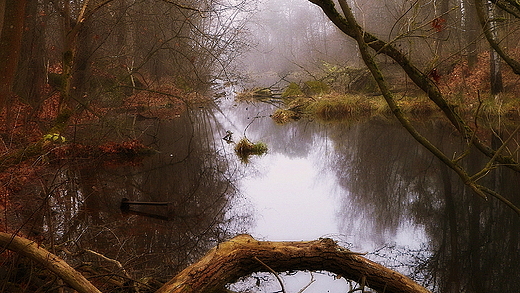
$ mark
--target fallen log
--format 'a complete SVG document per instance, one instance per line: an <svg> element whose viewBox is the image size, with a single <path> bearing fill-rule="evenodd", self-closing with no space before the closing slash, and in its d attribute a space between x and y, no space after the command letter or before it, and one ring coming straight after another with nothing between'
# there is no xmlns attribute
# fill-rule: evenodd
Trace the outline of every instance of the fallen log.
<svg viewBox="0 0 520 293"><path fill-rule="evenodd" d="M331 239L326 238L313 241L297 242L279 242L259 241L248 235L240 235L230 240L218 245L211 250L200 260L184 270L158 290L157 293L220 292L226 284L234 282L240 278L255 272L266 272L266 265L272 270L278 272L299 270L320 271L328 271L342 276L348 279L356 281L364 280L365 285L380 292L394 293L426 293L430 291L403 275L367 259L360 254L343 248Z"/></svg>
<svg viewBox="0 0 520 293"><path fill-rule="evenodd" d="M81 274L71 267L62 259L43 248L37 243L31 240L6 233L0 232L0 253L5 249L12 250L41 264L46 268L54 273L64 280L66 283L80 293L102 293Z"/></svg>
<svg viewBox="0 0 520 293"><path fill-rule="evenodd" d="M427 289L414 282L410 278L367 259L359 253L353 252L340 246L334 240L326 238L313 241L291 242L279 242L259 241L248 235L242 234L211 249L202 259L188 267L160 288L156 293L186 293L223 292L226 284L232 283L242 277L256 272L312 271L328 271L342 276L347 279L359 282L379 292L394 293L431 293ZM0 232L0 247L15 251L40 263L63 279L69 286L82 293L101 293L83 276L58 257L39 246L36 242L20 237Z"/></svg>

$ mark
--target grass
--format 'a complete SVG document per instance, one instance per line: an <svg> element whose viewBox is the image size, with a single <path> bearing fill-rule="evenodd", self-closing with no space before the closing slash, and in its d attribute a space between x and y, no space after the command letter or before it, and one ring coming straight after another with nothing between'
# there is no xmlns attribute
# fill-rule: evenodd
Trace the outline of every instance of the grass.
<svg viewBox="0 0 520 293"><path fill-rule="evenodd" d="M266 153L268 149L266 144L261 142L256 143L252 143L249 139L245 138L243 138L236 144L235 148L235 152L240 159L243 163L248 163L249 161L250 156L255 155L262 155Z"/></svg>
<svg viewBox="0 0 520 293"><path fill-rule="evenodd" d="M339 122L347 120L356 120L379 115L384 117L392 114L386 102L382 96L370 96L354 94L342 94L332 93L318 97L306 97L290 98L284 99L285 105L283 109L276 110L271 117L276 123L281 124L300 119L304 117L323 122ZM447 101L462 115L468 117L474 117L478 111L478 117L485 117L489 119L495 117L503 117L512 118L520 116L520 100L513 96L503 95L497 99L493 97L483 97L480 102L467 103L455 98ZM403 112L407 114L410 119L421 119L435 117L440 117L440 110L427 96L417 96L413 97L396 95L395 98L397 103Z"/></svg>
<svg viewBox="0 0 520 293"><path fill-rule="evenodd" d="M374 111L374 107L369 98L358 95L344 95L330 96L331 95L318 99L307 107L309 111L316 119L327 122L340 121L357 117L363 117L369 115Z"/></svg>

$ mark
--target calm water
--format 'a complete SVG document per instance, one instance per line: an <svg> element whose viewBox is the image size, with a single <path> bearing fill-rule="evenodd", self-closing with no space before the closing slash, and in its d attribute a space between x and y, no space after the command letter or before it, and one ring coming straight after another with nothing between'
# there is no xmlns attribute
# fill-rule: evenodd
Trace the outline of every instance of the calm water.
<svg viewBox="0 0 520 293"><path fill-rule="evenodd" d="M141 139L161 152L141 162L123 166L89 162L60 165L44 177L51 192L43 195L36 210L27 209L17 217L34 219L30 229L33 233L57 235L52 239L55 243L69 242L72 246L92 249L118 260L136 277L149 276L164 279L196 260L214 245L239 233L249 233L260 240L310 240L328 236L354 251L368 252L368 257L404 273L437 292L520 292L520 228L519 219L508 209L492 200L485 202L462 187L457 178L414 141L399 125L383 119L374 119L341 124L323 124L301 121L282 126L275 124L269 117L273 107L265 104L234 103L231 99L222 99L217 109L198 109L180 117L165 121L150 120L138 121L128 118L124 123L130 131L122 131L118 135ZM286 275L288 292L297 292L312 279L317 280L304 292L347 292L348 286L343 279L337 280L325 273ZM233 146L221 139L229 129L236 141L245 136L252 141L263 141L270 148L266 155L252 158L249 164L242 164L234 154ZM460 152L463 148L458 138L451 136L452 131L439 122L423 121L418 126L447 152ZM519 204L518 175L506 171L489 176L490 183ZM236 286L258 292L273 292L280 289L271 276L257 275ZM170 202L166 207L132 208L132 212L123 214L119 208L122 197L140 201ZM466 167L475 168L486 159L473 154ZM39 192L36 185L33 190L25 190L21 197ZM83 261L100 261L92 256L84 256ZM261 287L254 286L257 279L262 279Z"/></svg>

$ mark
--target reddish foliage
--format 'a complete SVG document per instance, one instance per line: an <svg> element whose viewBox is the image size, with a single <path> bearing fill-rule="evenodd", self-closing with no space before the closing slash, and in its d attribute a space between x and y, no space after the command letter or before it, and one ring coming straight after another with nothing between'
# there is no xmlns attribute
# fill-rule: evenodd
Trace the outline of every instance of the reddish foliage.
<svg viewBox="0 0 520 293"><path fill-rule="evenodd" d="M140 142L136 140L132 140L130 141L126 141L121 143L109 142L98 147L103 153L112 154L123 154L133 156L140 155L143 151L149 149Z"/></svg>
<svg viewBox="0 0 520 293"><path fill-rule="evenodd" d="M445 19L441 17L436 17L438 18L433 19L431 23L432 28L434 28L436 32L441 32L444 30L445 30L446 19Z"/></svg>
<svg viewBox="0 0 520 293"><path fill-rule="evenodd" d="M183 95L182 91L174 87L168 86L164 86L152 91L141 90L125 100L123 107L129 110L130 113L141 114L146 117L150 117L164 119L172 118L177 116L186 110L186 104L180 99Z"/></svg>
<svg viewBox="0 0 520 293"><path fill-rule="evenodd" d="M441 77L441 76L436 68L432 69L429 73L429 77L432 78L437 84L440 81Z"/></svg>
<svg viewBox="0 0 520 293"><path fill-rule="evenodd" d="M478 55L478 59L476 64L470 68L468 65L467 61L459 62L455 65L451 72L442 79L439 85L440 88L443 93L449 96L461 95L467 101L471 103L476 102L478 93L487 93L490 89L489 52L485 52ZM502 67L502 74L504 87L508 93L518 94L518 85L520 78L512 72L511 68L504 63ZM507 52L517 59L520 57L520 50Z"/></svg>
<svg viewBox="0 0 520 293"><path fill-rule="evenodd" d="M103 155L107 155L109 157L104 157L104 160L116 159L120 156L127 158L136 157L144 154L150 151L150 149L136 139L119 143L115 142L108 142L98 146L78 144L79 143L71 143L53 148L50 152L52 159L60 160L80 158L98 158Z"/></svg>
<svg viewBox="0 0 520 293"><path fill-rule="evenodd" d="M0 173L0 212L3 216L7 210L11 213L22 210L24 206L18 202L12 200L12 195L18 193L25 187L30 184L38 184L39 181L35 179L44 167L42 164L36 165L32 162L25 161ZM17 219L10 217L0 217L0 231L5 232L13 232L6 230L10 227L17 227L16 223L14 223Z"/></svg>

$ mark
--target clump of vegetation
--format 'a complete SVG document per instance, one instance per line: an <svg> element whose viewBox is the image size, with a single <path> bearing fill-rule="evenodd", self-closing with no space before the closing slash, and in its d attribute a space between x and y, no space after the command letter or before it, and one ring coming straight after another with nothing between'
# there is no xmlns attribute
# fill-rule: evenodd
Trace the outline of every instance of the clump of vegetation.
<svg viewBox="0 0 520 293"><path fill-rule="evenodd" d="M248 139L244 137L236 144L235 148L235 152L242 162L247 163L249 162L249 157L252 155L262 155L266 153L268 149L266 144L261 142L253 143Z"/></svg>
<svg viewBox="0 0 520 293"><path fill-rule="evenodd" d="M420 96L416 97L406 97L400 100L398 104L402 109L403 111L411 114L417 117L425 118L430 116L437 112L437 109L435 104L425 96Z"/></svg>
<svg viewBox="0 0 520 293"><path fill-rule="evenodd" d="M330 93L330 89L329 85L322 81L316 80L312 80L310 81L306 81L304 84L304 91L307 95L311 96L316 95L321 95Z"/></svg>
<svg viewBox="0 0 520 293"><path fill-rule="evenodd" d="M309 112L313 114L315 118L326 122L333 121L340 121L351 118L354 116L360 117L369 115L374 111L374 107L366 97L355 95L336 95L316 100L313 104L309 106Z"/></svg>
<svg viewBox="0 0 520 293"><path fill-rule="evenodd" d="M274 95L270 88L252 88L254 89L245 90L241 92L236 95L235 99L239 101L244 101L261 100L266 98L270 98Z"/></svg>
<svg viewBox="0 0 520 293"><path fill-rule="evenodd" d="M304 94L302 90L298 84L294 82L291 82L284 91L281 96L282 98L299 97L304 96Z"/></svg>
<svg viewBox="0 0 520 293"><path fill-rule="evenodd" d="M291 121L298 120L302 117L302 114L289 109L277 109L271 116L272 119L278 124L283 124L287 123Z"/></svg>
<svg viewBox="0 0 520 293"><path fill-rule="evenodd" d="M258 88L260 89L255 89L253 92L253 97L271 97L273 94L271 90L272 89L266 88Z"/></svg>

